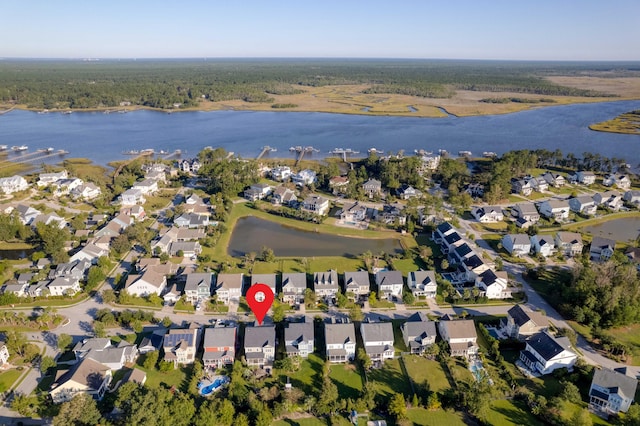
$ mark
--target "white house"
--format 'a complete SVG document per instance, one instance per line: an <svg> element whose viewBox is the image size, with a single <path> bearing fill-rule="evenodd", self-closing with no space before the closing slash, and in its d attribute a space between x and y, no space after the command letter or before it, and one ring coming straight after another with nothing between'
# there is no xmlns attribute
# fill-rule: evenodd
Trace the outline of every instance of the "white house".
<svg viewBox="0 0 640 426"><path fill-rule="evenodd" d="M530 222L535 223L540 220L540 215L538 211L535 207L535 204L531 202L522 202L514 205L511 210L514 217L524 219Z"/></svg>
<svg viewBox="0 0 640 426"><path fill-rule="evenodd" d="M305 211L310 212L319 216L323 216L328 212L329 208L329 200L323 197L316 195L310 195L304 199L303 204L302 202L301 210Z"/></svg>
<svg viewBox="0 0 640 426"><path fill-rule="evenodd" d="M334 269L329 271L317 272L314 273L313 282L313 289L317 297L322 297L327 299L331 299L336 297L339 291L339 285L337 272Z"/></svg>
<svg viewBox="0 0 640 426"><path fill-rule="evenodd" d="M128 205L145 204L146 200L142 191L138 189L129 189L122 193L120 197L122 205Z"/></svg>
<svg viewBox="0 0 640 426"><path fill-rule="evenodd" d="M549 235L535 235L530 238L531 244L533 249L536 254L540 254L545 257L549 257L555 253L555 241L553 236Z"/></svg>
<svg viewBox="0 0 640 426"><path fill-rule="evenodd" d="M66 179L68 178L68 174L66 170L55 173L41 173L38 180L37 185L40 187L45 187L59 180Z"/></svg>
<svg viewBox="0 0 640 426"><path fill-rule="evenodd" d="M519 358L523 365L535 375L544 375L549 374L560 368L566 368L571 369L577 360L577 355L570 348L569 338L565 337L556 338L544 331L527 338L525 349L521 351Z"/></svg>
<svg viewBox="0 0 640 426"><path fill-rule="evenodd" d="M481 295L485 296L489 299L503 299L512 297L512 291L508 286L508 276L506 271L494 271L488 268L487 270L478 275L475 280L475 285L480 291Z"/></svg>
<svg viewBox="0 0 640 426"><path fill-rule="evenodd" d="M605 261L610 259L613 254L615 249L616 241L614 240L598 236L594 236L590 248L590 259L596 261Z"/></svg>
<svg viewBox="0 0 640 426"><path fill-rule="evenodd" d="M302 186L314 184L317 180L316 172L309 169L305 169L297 173L290 175L291 180L298 186Z"/></svg>
<svg viewBox="0 0 640 426"><path fill-rule="evenodd" d="M96 399L101 400L105 393L111 381L112 375L110 368L92 359L86 358L81 361L59 377L54 383L49 394L56 405L70 400L78 394L84 393Z"/></svg>
<svg viewBox="0 0 640 426"><path fill-rule="evenodd" d="M407 283L414 296L418 297L423 296L429 298L435 298L437 291L437 285L434 271L424 271L413 271L408 274Z"/></svg>
<svg viewBox="0 0 640 426"><path fill-rule="evenodd" d="M84 182L82 179L71 177L72 178L62 179L52 183L51 186L53 189L53 195L57 197L69 194L84 184Z"/></svg>
<svg viewBox="0 0 640 426"><path fill-rule="evenodd" d="M47 286L49 290L51 296L72 296L81 290L79 282L77 278L66 276L68 277L57 277L50 282Z"/></svg>
<svg viewBox="0 0 640 426"><path fill-rule="evenodd" d="M604 178L603 183L604 186L615 186L619 189L626 190L630 189L631 182L627 175L612 174Z"/></svg>
<svg viewBox="0 0 640 426"><path fill-rule="evenodd" d="M299 356L302 358L307 358L309 354L313 353L314 349L314 325L312 320L308 317L304 317L303 322L288 322L284 330L285 346L287 356Z"/></svg>
<svg viewBox="0 0 640 426"><path fill-rule="evenodd" d="M355 328L353 323L325 323L325 334L326 354L327 360L333 363L345 362L353 360L355 358L356 346Z"/></svg>
<svg viewBox="0 0 640 426"><path fill-rule="evenodd" d="M367 270L361 271L351 272L345 271L344 276L345 294L348 296L352 294L354 299L365 298L370 294L370 283L369 274Z"/></svg>
<svg viewBox="0 0 640 426"><path fill-rule="evenodd" d="M97 198L101 195L101 189L93 183L89 182L83 184L71 191L71 196L74 198L79 198L88 201L93 200Z"/></svg>
<svg viewBox="0 0 640 426"><path fill-rule="evenodd" d="M622 412L627 412L630 406L634 401L638 380L626 374L626 368L613 370L605 368L595 368L589 392L589 402L590 408L603 413L606 415Z"/></svg>
<svg viewBox="0 0 640 426"><path fill-rule="evenodd" d="M307 281L305 273L301 272L302 273L282 273L282 292L283 302L293 305L294 304L299 304L304 302L304 295L307 288Z"/></svg>
<svg viewBox="0 0 640 426"><path fill-rule="evenodd" d="M386 299L391 301L396 300L402 300L403 280L402 273L399 271L380 271L375 274L376 283L378 286L378 290L381 298Z"/></svg>
<svg viewBox="0 0 640 426"><path fill-rule="evenodd" d="M69 262L82 261L87 261L93 264L97 263L99 258L103 256L108 256L109 251L95 245L96 244L88 243L79 251L69 258Z"/></svg>
<svg viewBox="0 0 640 426"><path fill-rule="evenodd" d="M507 311L507 318L504 330L508 337L515 339L522 339L547 329L549 325L549 321L547 317L540 312L533 311L518 304L514 306Z"/></svg>
<svg viewBox="0 0 640 426"><path fill-rule="evenodd" d="M152 270L146 270L140 275L136 274L130 275L127 278L125 286L125 291L130 294L135 296L142 297L152 294L160 295L165 288L167 283L166 277Z"/></svg>
<svg viewBox="0 0 640 426"><path fill-rule="evenodd" d="M583 249L583 244L581 234L573 232L560 231L556 233L555 240L555 244L559 252L567 256L576 256L581 254Z"/></svg>
<svg viewBox="0 0 640 426"><path fill-rule="evenodd" d="M502 240L502 244L506 251L510 254L516 256L528 255L531 249L531 244L529 236L525 234L509 234L504 236Z"/></svg>
<svg viewBox="0 0 640 426"><path fill-rule="evenodd" d="M576 173L577 177L577 181L582 184L585 185L591 185L595 183L596 179L596 177L594 173L590 171L579 171Z"/></svg>
<svg viewBox="0 0 640 426"><path fill-rule="evenodd" d="M273 168L271 171L271 176L273 180L278 181L283 181L288 179L291 175L291 171L290 167L286 166L280 166Z"/></svg>
<svg viewBox="0 0 640 426"><path fill-rule="evenodd" d="M394 355L394 339L392 323L388 322L380 323L372 323L362 322L360 329L365 351L372 361L383 361L386 359L392 359Z"/></svg>
<svg viewBox="0 0 640 426"><path fill-rule="evenodd" d="M587 195L588 196L579 196L568 200L571 211L582 214L587 215L595 215L597 210L597 206L595 202L592 197Z"/></svg>
<svg viewBox="0 0 640 426"><path fill-rule="evenodd" d="M565 200L553 200L547 200L543 202L539 205L539 210L540 214L548 218L559 222L567 220L569 218L569 214L570 208L569 203Z"/></svg>
<svg viewBox="0 0 640 426"><path fill-rule="evenodd" d="M0 341L0 366L1 366L7 363L10 356L8 349L4 341Z"/></svg>
<svg viewBox="0 0 640 426"><path fill-rule="evenodd" d="M636 206L640 206L640 190L629 190L624 193L623 197L623 201Z"/></svg>
<svg viewBox="0 0 640 426"><path fill-rule="evenodd" d="M244 276L241 274L234 274L222 273L217 275L216 293L218 301L228 305L232 302L238 303L242 294Z"/></svg>
<svg viewBox="0 0 640 426"><path fill-rule="evenodd" d="M442 339L448 343L450 348L450 356L458 356L469 357L477 354L478 350L477 339L477 334L473 320L450 320L446 315L438 324L438 328Z"/></svg>
<svg viewBox="0 0 640 426"><path fill-rule="evenodd" d="M11 176L13 177L0 178L0 190L5 194L12 194L10 193L26 190L29 186L27 182L23 177L18 175Z"/></svg>
<svg viewBox="0 0 640 426"><path fill-rule="evenodd" d="M499 222L505 219L502 210L501 206L485 206L483 207L476 207L472 208L471 213L478 222L485 223L492 223Z"/></svg>
<svg viewBox="0 0 640 426"><path fill-rule="evenodd" d="M557 173L548 172L542 175L542 176L548 184L556 188L564 186L566 183L566 179L561 175Z"/></svg>

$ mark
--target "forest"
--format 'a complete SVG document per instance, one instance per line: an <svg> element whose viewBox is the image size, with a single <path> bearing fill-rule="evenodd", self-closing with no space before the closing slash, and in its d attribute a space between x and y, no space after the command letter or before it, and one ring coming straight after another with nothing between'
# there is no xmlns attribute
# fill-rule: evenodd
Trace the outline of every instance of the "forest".
<svg viewBox="0 0 640 426"><path fill-rule="evenodd" d="M196 107L204 100L215 101L242 100L246 102L274 103L273 95L300 93L305 86L352 85L365 85L361 93L398 94L432 98L449 98L458 90L525 93L549 96L558 95L591 97L614 96L609 94L557 85L543 78L554 75L587 75L592 72L606 71L613 76L636 70L637 64L611 63L409 60L251 59L188 60L110 60L90 61L68 60L0 60L0 103L38 109L80 109L117 107L122 104L170 110L177 103L183 108Z"/></svg>

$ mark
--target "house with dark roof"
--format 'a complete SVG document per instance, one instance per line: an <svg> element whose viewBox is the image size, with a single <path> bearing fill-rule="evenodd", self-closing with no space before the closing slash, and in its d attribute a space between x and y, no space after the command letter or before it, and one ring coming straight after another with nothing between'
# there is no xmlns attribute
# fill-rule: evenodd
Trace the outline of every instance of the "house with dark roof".
<svg viewBox="0 0 640 426"><path fill-rule="evenodd" d="M435 271L421 271L413 271L408 274L407 283L409 288L415 297L419 297L436 298L437 286L435 274Z"/></svg>
<svg viewBox="0 0 640 426"><path fill-rule="evenodd" d="M444 316L438 324L438 329L443 340L448 343L450 350L450 356L456 356L469 357L474 356L478 353L477 336L474 320L452 320Z"/></svg>
<svg viewBox="0 0 640 426"><path fill-rule="evenodd" d="M333 270L328 271L318 272L314 272L313 283L313 289L317 296L327 299L335 298L339 291L339 287L337 271Z"/></svg>
<svg viewBox="0 0 640 426"><path fill-rule="evenodd" d="M306 273L300 272L302 273L282 273L282 298L283 302L291 305L304 303L304 295L307 288L307 280Z"/></svg>
<svg viewBox="0 0 640 426"><path fill-rule="evenodd" d="M492 223L499 222L505 219L502 210L501 206L484 206L482 207L472 207L471 212L472 216L479 222L484 223Z"/></svg>
<svg viewBox="0 0 640 426"><path fill-rule="evenodd" d="M199 326L195 324L191 324L190 328L184 329L168 329L165 335L163 341L164 361L171 361L176 365L180 364L184 365L194 363L197 350L200 343L201 335L201 331Z"/></svg>
<svg viewBox="0 0 640 426"><path fill-rule="evenodd" d="M626 368L613 370L605 368L594 369L594 373L589 392L589 405L592 410L605 414L605 416L612 414L616 415L620 412L627 412L634 399L637 388L638 380L626 374Z"/></svg>
<svg viewBox="0 0 640 426"><path fill-rule="evenodd" d="M404 184L401 187L396 190L398 197L402 199L407 200L411 198L418 198L422 197L422 191L418 190L410 185Z"/></svg>
<svg viewBox="0 0 640 426"><path fill-rule="evenodd" d="M70 369L66 371L60 370L53 384L49 393L52 400L56 405L70 400L78 394L84 393L98 400L102 399L112 379L112 373L110 368L92 359L86 358L76 364Z"/></svg>
<svg viewBox="0 0 640 426"><path fill-rule="evenodd" d="M509 309L507 313L506 323L504 328L508 337L515 339L522 339L547 329L549 324L548 318L540 312L530 310L522 305L518 304Z"/></svg>
<svg viewBox="0 0 640 426"><path fill-rule="evenodd" d="M401 327L402 334L406 345L412 354L420 354L424 353L426 349L435 343L436 337L436 324L434 321L430 321L423 312L417 312L408 318L408 319Z"/></svg>
<svg viewBox="0 0 640 426"><path fill-rule="evenodd" d="M450 252L449 251L448 260L450 264L460 264L463 260L476 254L470 246L466 242L456 247Z"/></svg>
<svg viewBox="0 0 640 426"><path fill-rule="evenodd" d="M138 350L140 354L145 354L151 352L155 350L159 350L162 346L165 332L161 330L156 330L149 335L144 337L143 338L138 346Z"/></svg>
<svg viewBox="0 0 640 426"><path fill-rule="evenodd" d="M373 323L367 322L362 322L360 328L361 334L363 341L365 351L372 361L383 361L386 359L392 359L394 355L394 339L392 323L388 322Z"/></svg>
<svg viewBox="0 0 640 426"><path fill-rule="evenodd" d="M365 193L369 198L373 198L374 196L381 195L382 191L382 186L381 182L375 179L369 179L368 181L364 183L362 187Z"/></svg>
<svg viewBox="0 0 640 426"><path fill-rule="evenodd" d="M552 255L556 252L555 243L554 237L550 235L535 235L530 237L531 242L534 253L539 254L545 257L548 257Z"/></svg>
<svg viewBox="0 0 640 426"><path fill-rule="evenodd" d="M503 299L512 297L512 289L508 285L508 275L506 271L495 271L491 269L487 269L476 277L475 286L480 290L480 294L490 299Z"/></svg>
<svg viewBox="0 0 640 426"><path fill-rule="evenodd" d="M251 286L252 286L258 283L264 284L268 286L272 291L274 295L277 295L277 287L276 283L277 279L277 274L252 274L251 279Z"/></svg>
<svg viewBox="0 0 640 426"><path fill-rule="evenodd" d="M432 240L438 244L442 244L446 236L452 233L456 232L452 225L447 222L444 222L439 225L436 228L432 233Z"/></svg>
<svg viewBox="0 0 640 426"><path fill-rule="evenodd" d="M285 346L287 356L299 356L306 359L310 353L313 353L314 349L314 327L313 320L305 316L303 322L289 322L284 330Z"/></svg>
<svg viewBox="0 0 640 426"><path fill-rule="evenodd" d="M263 368L270 366L275 358L275 325L263 325L261 326L246 327L244 340L245 358L248 365Z"/></svg>
<svg viewBox="0 0 640 426"><path fill-rule="evenodd" d="M211 296L213 277L211 273L189 273L187 277L184 289L185 296L187 301L195 304L199 302L208 300Z"/></svg>
<svg viewBox="0 0 640 426"><path fill-rule="evenodd" d="M610 259L613 254L615 250L616 241L614 240L598 236L594 236L591 243L590 248L590 259L596 261L605 261Z"/></svg>
<svg viewBox="0 0 640 426"><path fill-rule="evenodd" d="M326 356L327 360L333 363L340 363L350 361L355 358L356 346L355 328L353 323L325 323L325 332Z"/></svg>
<svg viewBox="0 0 640 426"><path fill-rule="evenodd" d="M527 337L525 349L520 352L519 360L531 373L538 376L549 374L560 368L566 368L571 369L577 360L577 355L571 349L570 343L568 337L561 337L557 338L545 331Z"/></svg>
<svg viewBox="0 0 640 426"><path fill-rule="evenodd" d="M402 292L404 283L401 271L380 271L375 274L376 285L377 284L380 297L390 301L402 299Z"/></svg>
<svg viewBox="0 0 640 426"><path fill-rule="evenodd" d="M529 236L526 234L506 234L502 240L502 244L505 250L511 255L519 257L524 255L528 255L531 249L531 244Z"/></svg>
<svg viewBox="0 0 640 426"><path fill-rule="evenodd" d="M236 274L222 273L217 276L216 294L218 302L222 302L228 306L231 302L238 303L242 294L243 284L243 273Z"/></svg>
<svg viewBox="0 0 640 426"><path fill-rule="evenodd" d="M237 333L237 327L233 326L227 327L210 327L205 329L203 348L204 352L202 358L205 367L211 369L219 368L225 365L232 365L235 360L235 349Z"/></svg>
<svg viewBox="0 0 640 426"><path fill-rule="evenodd" d="M349 272L345 271L344 278L345 294L353 299L357 300L361 298L366 298L370 293L370 280L368 271L363 271Z"/></svg>

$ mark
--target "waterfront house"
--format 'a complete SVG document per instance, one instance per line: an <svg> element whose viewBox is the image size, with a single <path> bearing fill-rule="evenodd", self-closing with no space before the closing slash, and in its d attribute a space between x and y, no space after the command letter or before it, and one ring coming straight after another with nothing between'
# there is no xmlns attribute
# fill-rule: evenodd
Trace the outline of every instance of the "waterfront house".
<svg viewBox="0 0 640 426"><path fill-rule="evenodd" d="M394 355L394 336L392 323L388 322L374 323L362 322L360 326L361 336L362 336L364 348L367 354L372 361L383 361L387 359L392 359Z"/></svg>
<svg viewBox="0 0 640 426"><path fill-rule="evenodd" d="M287 356L299 356L302 358L307 358L309 354L313 353L314 349L314 327L313 320L310 318L305 316L302 322L288 322L284 330L285 347Z"/></svg>
<svg viewBox="0 0 640 426"><path fill-rule="evenodd" d="M467 358L476 355L478 351L477 338L477 334L473 320L452 320L447 315L438 322L438 329L443 340L448 343L450 350L450 356L461 356Z"/></svg>
<svg viewBox="0 0 640 426"><path fill-rule="evenodd" d="M307 288L307 280L306 273L282 273L282 298L283 302L292 305L304 303L304 295Z"/></svg>
<svg viewBox="0 0 640 426"><path fill-rule="evenodd" d="M317 296L325 299L326 300L330 300L336 297L339 291L339 285L337 272L334 269L329 271L317 272L314 273L313 282L313 290Z"/></svg>
<svg viewBox="0 0 640 426"><path fill-rule="evenodd" d="M604 367L594 369L593 377L589 391L589 408L607 416L611 414L616 415L621 412L627 412L634 400L638 383L637 379L626 374L626 367L613 370Z"/></svg>
<svg viewBox="0 0 640 426"><path fill-rule="evenodd" d="M411 198L418 198L422 197L422 193L420 190L416 189L409 185L405 184L404 183L401 187L396 190L397 195L401 199L407 200Z"/></svg>
<svg viewBox="0 0 640 426"><path fill-rule="evenodd" d="M354 360L356 349L356 343L355 328L353 323L348 322L346 323L325 323L325 329L326 359L333 363L340 363Z"/></svg>
<svg viewBox="0 0 640 426"><path fill-rule="evenodd" d="M524 219L529 222L536 223L540 220L540 215L533 202L522 202L514 205L511 209L512 216L519 218Z"/></svg>
<svg viewBox="0 0 640 426"><path fill-rule="evenodd" d="M191 273L187 275L184 291L187 301L193 304L203 301L207 301L211 296L211 291L213 282L211 273Z"/></svg>
<svg viewBox="0 0 640 426"><path fill-rule="evenodd" d="M629 190L631 186L631 182L627 175L619 174L612 174L605 177L603 181L603 186L614 186L619 189L624 190Z"/></svg>
<svg viewBox="0 0 640 426"><path fill-rule="evenodd" d="M272 187L265 183L257 183L252 185L244 191L244 198L250 201L254 201L263 199L270 195L272 191Z"/></svg>
<svg viewBox="0 0 640 426"><path fill-rule="evenodd" d="M424 174L432 171L437 170L441 159L440 155L425 154L419 157L421 161L420 165L419 165L417 170L418 174L422 176Z"/></svg>
<svg viewBox="0 0 640 426"><path fill-rule="evenodd" d="M317 176L315 171L308 169L304 169L297 173L291 174L290 178L296 185L302 187L302 186L315 184L317 181Z"/></svg>
<svg viewBox="0 0 640 426"><path fill-rule="evenodd" d="M251 286L256 285L254 284L261 283L267 285L271 290L273 292L274 296L277 295L276 282L277 278L276 274L252 274L251 279Z"/></svg>
<svg viewBox="0 0 640 426"><path fill-rule="evenodd" d="M545 218L556 220L554 221L560 222L568 220L570 208L567 200L560 200L552 199L542 202L539 206L539 211L541 215L547 217Z"/></svg>
<svg viewBox="0 0 640 426"><path fill-rule="evenodd" d="M593 197L595 204L614 211L618 211L623 205L623 200L621 194L615 191L605 191L607 192L596 193Z"/></svg>
<svg viewBox="0 0 640 426"><path fill-rule="evenodd" d="M590 185L594 184L596 180L596 176L593 172L589 171L579 171L576 173L577 177L577 182L578 182L584 185Z"/></svg>
<svg viewBox="0 0 640 426"><path fill-rule="evenodd" d="M357 301L362 298L367 298L370 293L370 283L369 274L367 270L352 272L345 271L344 278L345 294L350 298Z"/></svg>
<svg viewBox="0 0 640 426"><path fill-rule="evenodd" d="M504 329L505 332L509 338L522 340L527 337L547 329L549 325L549 320L545 315L540 312L530 310L519 304L514 306L507 311L507 317Z"/></svg>
<svg viewBox="0 0 640 426"><path fill-rule="evenodd" d="M271 170L271 176L273 180L278 181L283 181L288 180L291 175L291 171L290 167L286 166L278 166L272 169Z"/></svg>
<svg viewBox="0 0 640 426"><path fill-rule="evenodd" d="M121 194L120 199L122 205L128 205L145 204L146 200L142 191L138 189L132 189L127 190Z"/></svg>
<svg viewBox="0 0 640 426"><path fill-rule="evenodd" d="M112 373L110 368L95 361L87 358L74 365L68 371L60 370L48 394L56 405L70 400L77 395L83 393L88 395L97 400L102 399L112 379Z"/></svg>
<svg viewBox="0 0 640 426"><path fill-rule="evenodd" d="M164 361L170 361L174 363L174 366L192 364L195 362L195 356L200 343L201 335L201 328L197 325L193 323L187 329L168 329L164 337L163 342Z"/></svg>
<svg viewBox="0 0 640 426"><path fill-rule="evenodd" d="M402 334L406 345L409 349L410 353L415 354L421 354L425 352L425 350L435 343L436 337L436 322L429 320L423 312L416 312L415 314L411 315L401 327Z"/></svg>
<svg viewBox="0 0 640 426"><path fill-rule="evenodd" d="M437 291L437 285L434 271L425 271L422 270L418 271L413 271L408 273L407 282L409 288L415 297L420 297L435 298Z"/></svg>
<svg viewBox="0 0 640 426"><path fill-rule="evenodd" d="M272 195L272 200L271 198L273 204L278 205L291 206L297 203L297 197L295 191L292 190L283 186L278 186L274 191Z"/></svg>
<svg viewBox="0 0 640 426"><path fill-rule="evenodd" d="M542 176L548 184L549 185L553 187L558 188L564 186L566 183L566 179L561 175L557 173L547 172L542 175Z"/></svg>
<svg viewBox="0 0 640 426"><path fill-rule="evenodd" d="M11 176L13 177L0 178L0 191L5 194L9 194L20 191L25 190L30 186L23 177L18 175Z"/></svg>
<svg viewBox="0 0 640 426"><path fill-rule="evenodd" d="M529 236L526 234L506 234L502 239L502 244L505 250L511 255L519 257L524 255L528 255L531 249L531 244Z"/></svg>
<svg viewBox="0 0 640 426"><path fill-rule="evenodd" d="M525 196L529 196L533 192L533 188L529 180L515 178L511 178L511 191L516 194L519 194Z"/></svg>
<svg viewBox="0 0 640 426"><path fill-rule="evenodd" d="M548 190L549 186L549 185L544 177L540 176L538 177L525 177L525 180L528 180L529 183L534 190L538 192L544 192Z"/></svg>
<svg viewBox="0 0 640 426"><path fill-rule="evenodd" d="M483 207L472 207L471 212L472 216L479 222L484 223L492 223L499 222L504 220L504 217L501 206L485 206Z"/></svg>
<svg viewBox="0 0 640 426"><path fill-rule="evenodd" d="M586 195L584 196L579 196L568 200L571 211L585 215L595 215L597 210L597 206L594 200L591 196Z"/></svg>
<svg viewBox="0 0 640 426"><path fill-rule="evenodd" d="M556 233L555 240L555 244L558 251L559 252L566 256L576 256L581 254L583 249L583 244L581 234L573 232L560 231Z"/></svg>
<svg viewBox="0 0 640 426"><path fill-rule="evenodd" d="M549 374L560 368L566 368L571 369L577 360L577 355L571 349L570 343L568 337L561 337L557 338L551 335L546 331L542 331L527 338L525 349L520 352L519 360L531 373L537 376Z"/></svg>
<svg viewBox="0 0 640 426"><path fill-rule="evenodd" d="M370 216L368 213L369 209L364 205L360 204L361 203L357 201L354 203L345 204L342 209L339 213L340 218L339 223L346 225L364 227L368 227L368 221Z"/></svg>
<svg viewBox="0 0 640 426"><path fill-rule="evenodd" d="M74 190L84 184L83 180L76 178L70 177L72 178L62 179L52 183L50 185L53 190L52 192L55 197L59 197L70 194Z"/></svg>
<svg viewBox="0 0 640 426"><path fill-rule="evenodd" d="M345 192L348 187L349 182L349 178L345 176L335 176L329 179L329 187L332 191L334 195L345 193Z"/></svg>
<svg viewBox="0 0 640 426"><path fill-rule="evenodd" d="M629 190L624 193L623 197L623 201L627 203L635 205L636 207L640 206L640 190Z"/></svg>
<svg viewBox="0 0 640 426"><path fill-rule="evenodd" d="M534 253L539 254L545 257L549 257L555 253L555 240L553 236L549 235L535 235L530 238L532 246Z"/></svg>
<svg viewBox="0 0 640 426"><path fill-rule="evenodd" d="M378 289L379 297L391 301L397 300L398 301L402 299L403 281L402 273L399 271L379 271L375 274L375 278Z"/></svg>
<svg viewBox="0 0 640 426"><path fill-rule="evenodd" d="M255 366L261 368L269 367L275 358L275 325L263 325L261 326L246 327L245 332L244 345L246 362L250 366Z"/></svg>
<svg viewBox="0 0 640 426"><path fill-rule="evenodd" d="M370 179L364 183L362 187L365 193L369 198L373 198L382 194L382 186L381 182L375 179Z"/></svg>
<svg viewBox="0 0 640 426"><path fill-rule="evenodd" d="M205 328L203 347L203 355L202 357L205 368L212 369L220 368L226 365L232 365L235 360L235 350L237 331L237 326L227 326L225 327L213 327Z"/></svg>
<svg viewBox="0 0 640 426"><path fill-rule="evenodd" d="M407 217L404 211L405 206L399 203L392 204L384 204L381 212L374 213L376 220L382 223L387 225L402 226L406 225L406 221Z"/></svg>
<svg viewBox="0 0 640 426"><path fill-rule="evenodd" d="M217 275L217 282L216 293L218 302L222 302L228 306L231 302L238 303L242 294L243 284L243 274L236 274L222 273Z"/></svg>
<svg viewBox="0 0 640 426"><path fill-rule="evenodd" d="M68 177L68 173L65 169L60 172L54 173L41 173L38 178L37 185L39 187L45 187L60 180L67 179Z"/></svg>
<svg viewBox="0 0 640 426"><path fill-rule="evenodd" d="M465 187L464 192L468 193L471 197L476 198L481 198L484 196L485 192L485 187L483 184L475 183L470 183Z"/></svg>
<svg viewBox="0 0 640 426"><path fill-rule="evenodd" d="M605 261L610 259L613 254L615 250L616 241L614 240L598 236L594 236L590 246L590 259L596 261Z"/></svg>
<svg viewBox="0 0 640 426"><path fill-rule="evenodd" d="M146 270L141 274L132 274L127 277L125 287L125 291L130 294L135 296L142 297L152 294L160 295L165 288L167 283L166 277L152 270Z"/></svg>
<svg viewBox="0 0 640 426"><path fill-rule="evenodd" d="M321 196L317 195L308 195L304 200L302 204L301 209L303 211L309 212L319 216L322 216L328 213L329 207L329 200Z"/></svg>
<svg viewBox="0 0 640 426"><path fill-rule="evenodd" d="M132 188L140 190L144 195L150 195L158 191L158 181L153 179L145 179L135 183Z"/></svg>
<svg viewBox="0 0 640 426"><path fill-rule="evenodd" d="M506 271L493 271L492 269L488 269L476 276L475 285L480 291L480 295L488 298L489 299L504 299L512 297L512 288L508 287L508 275Z"/></svg>
<svg viewBox="0 0 640 426"><path fill-rule="evenodd" d="M170 243L169 250L169 254L172 256L178 256L181 252L183 257L194 258L202 252L202 249L198 241L185 241L183 242L175 241Z"/></svg>

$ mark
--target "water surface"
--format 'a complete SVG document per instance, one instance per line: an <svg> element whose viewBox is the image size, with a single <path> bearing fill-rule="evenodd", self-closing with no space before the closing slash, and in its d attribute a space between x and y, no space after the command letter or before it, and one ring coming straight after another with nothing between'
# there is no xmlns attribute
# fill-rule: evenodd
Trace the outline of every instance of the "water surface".
<svg viewBox="0 0 640 426"><path fill-rule="evenodd" d="M640 218L636 217L624 218L611 220L603 223L583 228L584 232L589 232L593 235L611 239L623 242L634 241L640 235Z"/></svg>

